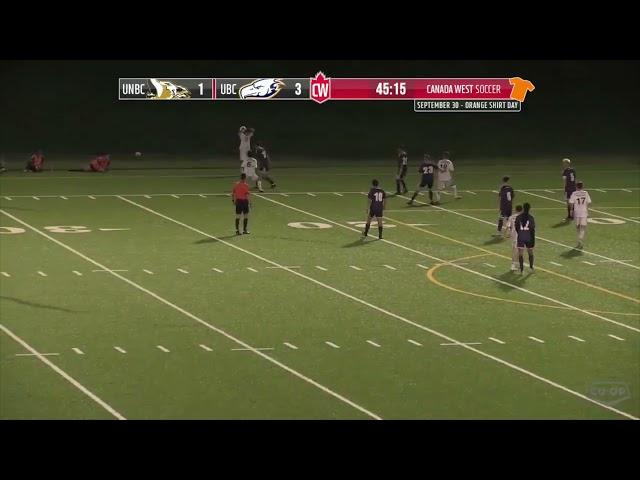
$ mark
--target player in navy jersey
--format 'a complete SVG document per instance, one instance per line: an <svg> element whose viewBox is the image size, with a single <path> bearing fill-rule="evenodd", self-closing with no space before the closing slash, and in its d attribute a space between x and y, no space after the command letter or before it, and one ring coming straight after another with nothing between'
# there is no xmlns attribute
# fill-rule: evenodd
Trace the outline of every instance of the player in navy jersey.
<svg viewBox="0 0 640 480"><path fill-rule="evenodd" d="M396 195L404 194L408 192L405 181L408 165L408 156L405 148L402 146L397 149L397 162L396 185Z"/></svg>
<svg viewBox="0 0 640 480"><path fill-rule="evenodd" d="M498 194L499 214L496 236L501 236L503 224L505 223L512 214L513 200L515 196L515 193L512 187L508 183L510 179L508 176L502 178L503 183Z"/></svg>
<svg viewBox="0 0 640 480"><path fill-rule="evenodd" d="M567 214L566 221L570 221L573 217L571 204L568 202L572 194L576 189L576 171L572 168L570 159L566 158L563 161L563 171L562 176L564 184L564 189L567 205Z"/></svg>
<svg viewBox="0 0 640 480"><path fill-rule="evenodd" d="M382 224L384 210L386 207L386 193L383 189L379 188L379 183L375 178L372 182L372 186L368 194L368 206L367 219L365 229L362 236L364 240L368 235L372 218L376 216L378 224L379 239L382 239L383 223Z"/></svg>
<svg viewBox="0 0 640 480"><path fill-rule="evenodd" d="M440 196L436 195L436 202L433 201L433 193L434 177L437 167L437 165L433 162L428 154L424 154L424 159L418 170L421 179L411 199L407 204L412 205L419 192L424 190L426 188L428 189L430 202L432 205L437 204Z"/></svg>
<svg viewBox="0 0 640 480"><path fill-rule="evenodd" d="M519 260L520 273L523 274L524 264L523 252L525 248L527 249L530 267L533 271L534 257L535 235L535 219L530 213L530 203L523 203L523 212L515 218L515 229L517 233L517 244Z"/></svg>

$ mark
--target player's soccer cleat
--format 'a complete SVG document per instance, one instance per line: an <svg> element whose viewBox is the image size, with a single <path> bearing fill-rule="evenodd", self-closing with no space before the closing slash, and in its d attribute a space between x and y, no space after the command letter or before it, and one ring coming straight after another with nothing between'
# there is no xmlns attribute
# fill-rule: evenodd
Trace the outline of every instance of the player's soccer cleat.
<svg viewBox="0 0 640 480"><path fill-rule="evenodd" d="M247 230L245 230L244 229L243 234L249 234L251 233Z"/></svg>
<svg viewBox="0 0 640 480"><path fill-rule="evenodd" d="M241 235L241 232L238 230L236 230L236 235Z"/></svg>
<svg viewBox="0 0 640 480"><path fill-rule="evenodd" d="M576 245L575 249L580 250L581 250L585 247L584 246L582 242L578 242L577 247Z"/></svg>

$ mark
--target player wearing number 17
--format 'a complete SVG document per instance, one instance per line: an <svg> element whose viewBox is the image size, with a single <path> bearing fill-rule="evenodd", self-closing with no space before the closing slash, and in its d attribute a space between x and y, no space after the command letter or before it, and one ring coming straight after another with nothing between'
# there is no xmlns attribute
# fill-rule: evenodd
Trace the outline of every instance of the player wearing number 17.
<svg viewBox="0 0 640 480"><path fill-rule="evenodd" d="M375 178L372 182L372 186L368 194L368 209L365 229L362 235L363 240L368 234L372 218L376 217L378 224L379 239L382 239L383 225L383 214L386 207L386 193L383 189L379 188L379 183Z"/></svg>
<svg viewBox="0 0 640 480"><path fill-rule="evenodd" d="M571 212L576 224L578 243L576 249L582 249L587 226L588 211L588 207L591 203L591 199L589 193L583 189L583 182L577 182L576 184L577 190L572 193L569 199L569 204L571 207Z"/></svg>

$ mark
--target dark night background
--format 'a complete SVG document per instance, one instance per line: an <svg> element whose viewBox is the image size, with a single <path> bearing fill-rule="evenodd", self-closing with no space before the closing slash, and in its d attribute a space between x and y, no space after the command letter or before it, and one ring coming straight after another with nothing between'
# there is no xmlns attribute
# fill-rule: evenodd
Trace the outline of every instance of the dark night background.
<svg viewBox="0 0 640 480"><path fill-rule="evenodd" d="M0 61L0 77L3 87L0 97L0 154L25 154L41 147L48 154L89 155L100 150L114 154L138 151L181 155L235 156L237 149L237 129L240 124L256 127L256 138L264 140L274 153L312 158L388 158L400 142L413 151L439 152L448 148L458 157L493 157L570 156L580 154L637 156L640 151L639 126L636 110L640 101L640 62L627 60L521 61L476 60L330 61L315 60L197 61L31 60L27 61ZM321 105L310 102L166 102L118 101L118 77L208 77L313 76L319 69L333 77L521 77L532 81L537 89L528 94L521 113L414 113L412 101L327 102Z"/></svg>

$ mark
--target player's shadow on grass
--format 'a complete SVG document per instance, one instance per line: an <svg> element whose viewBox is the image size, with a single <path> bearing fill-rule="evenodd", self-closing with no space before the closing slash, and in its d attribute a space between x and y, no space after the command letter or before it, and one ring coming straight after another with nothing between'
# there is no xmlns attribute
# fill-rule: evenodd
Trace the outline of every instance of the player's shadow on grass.
<svg viewBox="0 0 640 480"><path fill-rule="evenodd" d="M359 239L352 242L346 244L341 247L343 248L347 248L360 247L368 245L375 243L375 241L371 240L370 240Z"/></svg>
<svg viewBox="0 0 640 480"><path fill-rule="evenodd" d="M533 272L525 266L525 275L520 275L519 271L517 272L507 271L500 275L493 277L507 283L511 285L508 285L501 283L497 284L500 289L506 292L512 292L518 289L515 287L521 287Z"/></svg>
<svg viewBox="0 0 640 480"><path fill-rule="evenodd" d="M583 255L583 252L577 249L573 248L574 249L571 249L561 253L560 256L569 259L581 256Z"/></svg>
<svg viewBox="0 0 640 480"><path fill-rule="evenodd" d="M505 242L506 239L502 237L492 237L491 239L484 242L483 241L483 245L492 245L501 243Z"/></svg>
<svg viewBox="0 0 640 480"><path fill-rule="evenodd" d="M231 234L233 235L228 235L215 238L209 238L209 237L198 240L193 243L195 244L202 244L217 243L221 240L226 240L237 237L241 236L242 235Z"/></svg>
<svg viewBox="0 0 640 480"><path fill-rule="evenodd" d="M48 305L24 300L14 297L4 296L0 296L0 299L12 301L18 304L22 305L36 308L47 309L69 313L78 313L78 311L74 310L67 309L62 307L57 307L52 305Z"/></svg>
<svg viewBox="0 0 640 480"><path fill-rule="evenodd" d="M551 228L559 228L571 225L571 222L565 221L563 220L551 226Z"/></svg>

